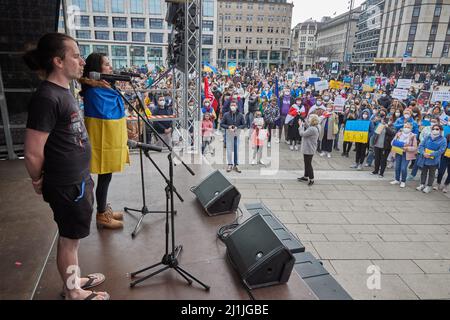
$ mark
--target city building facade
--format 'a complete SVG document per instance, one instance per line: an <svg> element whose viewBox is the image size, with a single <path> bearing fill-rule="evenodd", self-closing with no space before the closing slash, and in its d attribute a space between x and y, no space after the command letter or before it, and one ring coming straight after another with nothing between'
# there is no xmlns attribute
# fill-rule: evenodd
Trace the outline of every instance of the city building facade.
<svg viewBox="0 0 450 320"><path fill-rule="evenodd" d="M449 67L450 61L449 53L450 49L450 2L442 0L429 0L425 2L418 0L386 0L384 6L378 51L375 62L379 68L388 72L402 69L408 71L429 71L434 70L447 71Z"/></svg>
<svg viewBox="0 0 450 320"><path fill-rule="evenodd" d="M355 37L357 24L360 13L360 7L333 18L326 17L322 20L317 34L316 51L314 57L317 62L337 62L348 65L351 61L351 59Z"/></svg>
<svg viewBox="0 0 450 320"><path fill-rule="evenodd" d="M218 32L217 59L219 66L225 66L232 62L238 65L270 69L268 68L283 66L288 64L290 45L290 35L293 4L285 0L218 0Z"/></svg>
<svg viewBox="0 0 450 320"><path fill-rule="evenodd" d="M361 11L357 25L352 58L352 65L361 69L375 68L375 64L374 60L377 56L379 39L380 39L381 24L383 13L385 0L368 0L361 4Z"/></svg>
<svg viewBox="0 0 450 320"><path fill-rule="evenodd" d="M170 43L171 27L165 20L167 9L167 4L165 0L67 0L67 32L78 41L82 56L86 57L92 52L102 52L109 56L114 69L131 66L141 66L147 64L152 64L156 66L167 66L167 48ZM215 64L216 40L217 0L202 0L202 16L202 57L204 61ZM65 32L63 13L61 12L60 17L59 32Z"/></svg>
<svg viewBox="0 0 450 320"><path fill-rule="evenodd" d="M297 24L292 31L291 44L291 65L298 70L305 70L309 69L313 67L315 62L316 47L317 35L319 24L317 21L311 19L301 23Z"/></svg>

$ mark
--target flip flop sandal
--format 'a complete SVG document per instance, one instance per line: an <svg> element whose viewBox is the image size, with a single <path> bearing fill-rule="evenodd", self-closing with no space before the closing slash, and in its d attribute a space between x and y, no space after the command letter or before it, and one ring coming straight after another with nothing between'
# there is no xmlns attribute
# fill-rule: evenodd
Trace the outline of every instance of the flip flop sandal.
<svg viewBox="0 0 450 320"><path fill-rule="evenodd" d="M93 291L91 294L84 299L82 300L93 300L98 296L100 296L100 294L96 292ZM110 300L110 295L106 293L105 299L101 299L104 300Z"/></svg>
<svg viewBox="0 0 450 320"><path fill-rule="evenodd" d="M94 274L90 274L85 277L81 277L84 278L88 278L88 280L82 287L81 285L81 289L85 290L91 288L92 288L101 284L106 280L106 277L101 273L92 273ZM61 292L61 297L64 298L65 298L65 291ZM99 280L96 282L94 281Z"/></svg>

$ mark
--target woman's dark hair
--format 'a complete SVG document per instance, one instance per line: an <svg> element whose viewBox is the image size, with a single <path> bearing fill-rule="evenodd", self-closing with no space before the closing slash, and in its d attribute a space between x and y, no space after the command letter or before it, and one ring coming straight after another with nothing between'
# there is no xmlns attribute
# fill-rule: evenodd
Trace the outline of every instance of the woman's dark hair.
<svg viewBox="0 0 450 320"><path fill-rule="evenodd" d="M85 78L89 78L89 73L92 72L96 72L101 73L103 61L103 58L107 56L105 55L107 54L94 52L89 55L85 61L86 65L85 63L83 74L82 77ZM82 89L80 93L82 97L84 93L90 87L88 84L82 83Z"/></svg>
<svg viewBox="0 0 450 320"><path fill-rule="evenodd" d="M26 52L23 58L26 64L31 70L36 71L45 71L46 75L49 75L54 69L53 58L58 57L64 60L66 52L66 46L64 41L71 40L77 42L73 38L65 34L59 33L48 33L41 37L36 48L32 50Z"/></svg>

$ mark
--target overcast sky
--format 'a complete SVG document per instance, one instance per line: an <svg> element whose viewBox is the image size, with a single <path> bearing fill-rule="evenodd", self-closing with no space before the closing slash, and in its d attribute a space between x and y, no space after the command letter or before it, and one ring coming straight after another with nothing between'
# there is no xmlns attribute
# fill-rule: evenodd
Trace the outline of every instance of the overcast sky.
<svg viewBox="0 0 450 320"><path fill-rule="evenodd" d="M294 5L292 17L292 28L299 23L312 18L318 22L324 16L333 16L335 12L337 16L338 15L348 11L349 4L349 0L288 0L289 2L293 2ZM365 0L355 0L355 7L359 6Z"/></svg>

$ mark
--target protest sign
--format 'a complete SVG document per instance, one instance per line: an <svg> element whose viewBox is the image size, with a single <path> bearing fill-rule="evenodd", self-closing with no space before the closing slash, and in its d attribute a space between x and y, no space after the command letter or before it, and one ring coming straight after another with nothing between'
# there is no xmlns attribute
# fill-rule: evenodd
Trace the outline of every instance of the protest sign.
<svg viewBox="0 0 450 320"><path fill-rule="evenodd" d="M407 100L408 90L404 89L399 89L395 88L392 95L393 98L401 100Z"/></svg>
<svg viewBox="0 0 450 320"><path fill-rule="evenodd" d="M398 79L397 85L396 87L400 89L409 89L411 87L412 81L411 79Z"/></svg>

